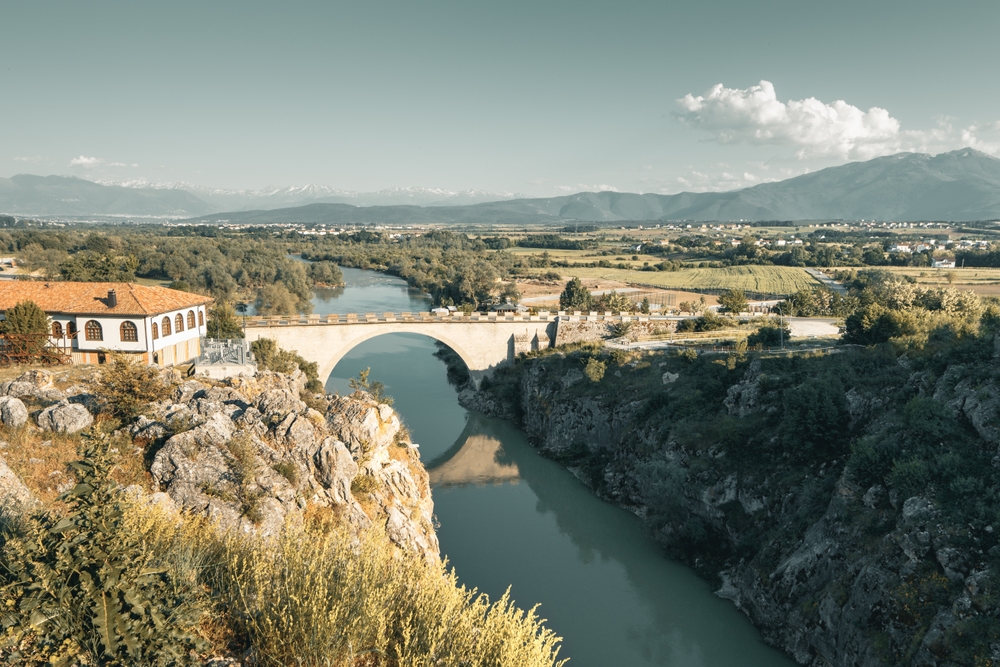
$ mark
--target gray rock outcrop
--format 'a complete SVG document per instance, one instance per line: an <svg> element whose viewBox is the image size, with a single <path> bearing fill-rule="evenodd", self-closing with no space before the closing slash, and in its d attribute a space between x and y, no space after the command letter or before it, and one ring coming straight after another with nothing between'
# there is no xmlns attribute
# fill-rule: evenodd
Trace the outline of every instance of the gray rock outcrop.
<svg viewBox="0 0 1000 667"><path fill-rule="evenodd" d="M15 379L0 383L0 395L18 398L30 398L42 401L51 402L61 401L67 397L65 393L54 386L53 374L45 370L30 370Z"/></svg>
<svg viewBox="0 0 1000 667"><path fill-rule="evenodd" d="M345 397L332 397L306 405L299 397L305 382L298 371L292 375L261 373L252 378L240 376L216 383L188 381L178 386L169 399L154 405L150 417L140 417L127 428L134 437L162 441L149 470L156 485L181 509L208 517L225 529L273 535L320 508L342 518L359 531L375 524L382 526L395 544L433 559L439 558L427 475L420 463L417 449L406 445L398 416L391 408L362 393Z"/></svg>
<svg viewBox="0 0 1000 667"><path fill-rule="evenodd" d="M84 405L63 401L43 410L38 414L37 421L39 426L42 430L63 433L75 433L90 427L94 421L93 417Z"/></svg>
<svg viewBox="0 0 1000 667"><path fill-rule="evenodd" d="M38 505L38 501L17 475L11 470L4 459L0 456L0 513L5 513L9 515L18 515L33 509Z"/></svg>
<svg viewBox="0 0 1000 667"><path fill-rule="evenodd" d="M0 423L6 426L14 428L19 428L25 424L28 420L28 411L24 404L20 399L9 396L0 396Z"/></svg>

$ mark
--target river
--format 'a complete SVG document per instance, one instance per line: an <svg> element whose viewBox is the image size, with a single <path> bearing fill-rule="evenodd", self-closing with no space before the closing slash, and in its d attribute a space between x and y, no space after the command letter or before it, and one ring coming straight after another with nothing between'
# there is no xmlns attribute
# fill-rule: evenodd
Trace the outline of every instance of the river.
<svg viewBox="0 0 1000 667"><path fill-rule="evenodd" d="M436 343L428 337L411 334L388 334L362 343L340 360L327 384L328 391L349 392L348 380L369 366L372 378L384 383L430 472L441 548L463 583L497 598L509 587L521 607L540 603L539 613L564 640L562 654L575 667L619 666L724 667L791 667L794 662L765 644L747 619L688 568L665 558L634 515L601 501L559 464L539 456L529 445L524 433L509 423L466 410L457 403L455 389L447 382L445 364L433 355ZM396 278L369 271L345 269L345 288L317 290L313 301L317 314L428 310L430 301Z"/></svg>

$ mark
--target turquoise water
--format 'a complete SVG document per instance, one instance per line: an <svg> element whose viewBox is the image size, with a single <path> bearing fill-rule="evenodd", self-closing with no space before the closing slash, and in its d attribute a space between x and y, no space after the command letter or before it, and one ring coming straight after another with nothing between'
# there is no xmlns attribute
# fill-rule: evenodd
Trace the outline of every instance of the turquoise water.
<svg viewBox="0 0 1000 667"><path fill-rule="evenodd" d="M665 558L634 515L599 500L563 467L538 455L529 445L523 432L508 423L465 410L457 402L454 389L447 382L444 363L432 355L437 347L430 338L413 334L390 334L367 341L348 353L335 368L327 384L329 391L349 392L348 379L369 366L372 378L382 382L411 433L431 474L441 549L464 583L497 598L509 587L521 607L540 603L539 613L564 640L563 653L574 666L661 665L676 667L790 667L794 662L764 644L748 620L687 568ZM426 298L407 289L402 280L347 268L348 285L336 294L317 293L316 312L372 312L426 309Z"/></svg>

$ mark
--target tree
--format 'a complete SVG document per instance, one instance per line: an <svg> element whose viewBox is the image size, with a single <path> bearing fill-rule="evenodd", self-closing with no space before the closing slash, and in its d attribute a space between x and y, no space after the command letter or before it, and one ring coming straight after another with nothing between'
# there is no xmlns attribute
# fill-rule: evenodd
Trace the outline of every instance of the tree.
<svg viewBox="0 0 1000 667"><path fill-rule="evenodd" d="M384 383L370 380L370 366L364 370L360 371L358 378L349 378L349 385L357 395L362 392L368 392L376 402L384 404L390 405L394 402L392 398L384 395Z"/></svg>
<svg viewBox="0 0 1000 667"><path fill-rule="evenodd" d="M730 289L723 292L719 297L719 303L726 312L736 314L743 312L748 308L748 302L746 296L743 290L735 289Z"/></svg>
<svg viewBox="0 0 1000 667"><path fill-rule="evenodd" d="M318 261L311 264L309 268L309 275L314 283L330 286L342 285L344 281L341 269L333 261Z"/></svg>
<svg viewBox="0 0 1000 667"><path fill-rule="evenodd" d="M279 283L265 286L258 291L255 306L258 313L264 315L293 315L298 313L299 299L289 291L285 285Z"/></svg>
<svg viewBox="0 0 1000 667"><path fill-rule="evenodd" d="M49 318L39 306L30 300L24 300L6 311L4 320L0 322L0 333L11 334L49 334Z"/></svg>
<svg viewBox="0 0 1000 667"><path fill-rule="evenodd" d="M210 310L207 325L207 337L215 339L241 339L245 337L238 315L232 305L225 301L219 301Z"/></svg>
<svg viewBox="0 0 1000 667"><path fill-rule="evenodd" d="M567 283L565 288L560 297L560 309L570 311L574 310L589 311L593 304L593 300L588 290L583 285L581 281L578 277L574 277Z"/></svg>
<svg viewBox="0 0 1000 667"><path fill-rule="evenodd" d="M601 297L595 304L591 306L603 311L618 312L630 312L634 309L634 305L627 296L617 294L613 289L611 292Z"/></svg>
<svg viewBox="0 0 1000 667"><path fill-rule="evenodd" d="M7 334L17 337L6 340L7 351L16 355L39 355L47 345L50 328L49 318L39 306L30 300L26 300L17 304L6 311L4 320L0 322L0 334Z"/></svg>
<svg viewBox="0 0 1000 667"><path fill-rule="evenodd" d="M133 255L121 255L101 254L90 251L76 253L60 265L59 270L64 279L70 281L95 282L131 282L135 280L135 273L139 265L138 259Z"/></svg>
<svg viewBox="0 0 1000 667"><path fill-rule="evenodd" d="M516 283L512 280L505 284L503 289L500 294L501 301L508 302L514 304L519 303L521 296Z"/></svg>

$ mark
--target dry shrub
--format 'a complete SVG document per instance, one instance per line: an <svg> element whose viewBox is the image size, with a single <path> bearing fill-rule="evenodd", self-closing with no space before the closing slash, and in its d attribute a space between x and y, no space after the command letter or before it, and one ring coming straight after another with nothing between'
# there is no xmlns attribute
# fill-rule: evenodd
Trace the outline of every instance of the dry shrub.
<svg viewBox="0 0 1000 667"><path fill-rule="evenodd" d="M334 515L318 507L307 511L306 526L322 524L327 533L309 529L290 529L282 536L269 541L250 535L220 535L209 523L154 506L135 505L125 523L153 549L162 564L185 573L197 572L210 592L218 612L215 621L203 626L203 635L213 643L216 652L240 647L255 664L271 666L333 667L437 665L557 667L565 662L557 660L560 639L544 626L534 609L523 612L505 595L492 605L486 597L459 585L456 576L439 563L428 563L421 555L399 550L377 528L355 537Z"/></svg>
<svg viewBox="0 0 1000 667"><path fill-rule="evenodd" d="M521 667L561 665L557 658L560 639L543 626L534 609L526 612L516 607L507 594L492 605L486 597L459 585L455 574L412 553L401 552L379 531L369 531L357 539L345 531L337 529L325 535L304 531L290 531L271 545L249 538L233 538L227 541L223 567L216 571L220 576L215 585L242 629L250 639L256 655L264 665L342 666L358 665L507 665Z"/></svg>
<svg viewBox="0 0 1000 667"><path fill-rule="evenodd" d="M0 449L0 455L37 498L45 503L52 503L61 492L60 487L64 489L75 479L68 467L69 462L77 461L80 438L78 434L62 434L42 431L26 426L19 428L0 426L0 439L8 444L5 449Z"/></svg>
<svg viewBox="0 0 1000 667"><path fill-rule="evenodd" d="M171 388L163 381L158 367L147 365L134 356L121 353L112 353L108 364L103 367L98 377L90 382L92 390L97 397L102 411L120 420L127 420L137 415L152 402L164 398Z"/></svg>

